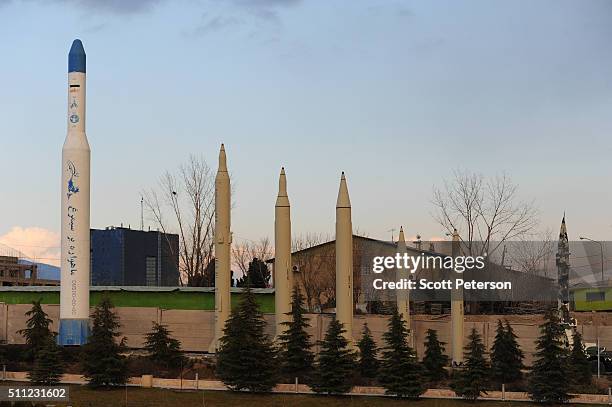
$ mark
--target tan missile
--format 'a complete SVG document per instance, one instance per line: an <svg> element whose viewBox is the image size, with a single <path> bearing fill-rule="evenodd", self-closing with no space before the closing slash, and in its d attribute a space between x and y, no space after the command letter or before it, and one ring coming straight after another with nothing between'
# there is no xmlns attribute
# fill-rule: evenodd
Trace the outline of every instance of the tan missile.
<svg viewBox="0 0 612 407"><path fill-rule="evenodd" d="M406 322L407 329L411 332L410 308L409 305L409 290L397 290L397 304L398 312ZM403 256L404 253L407 253L407 247L403 227L400 227L399 237L397 244L397 253ZM405 268L396 268L396 275L397 281L404 281L404 279L411 279L411 273ZM410 334L410 335L412 339L412 334Z"/></svg>
<svg viewBox="0 0 612 407"><path fill-rule="evenodd" d="M229 317L231 308L230 295L230 282L231 278L230 265L230 253L232 238L230 230L231 222L230 218L231 204L231 197L230 180L227 168L225 149L223 143L220 148L218 169L215 181L215 229L214 233L215 245L215 335L208 352L215 353L218 347L220 338L222 337L226 322Z"/></svg>
<svg viewBox="0 0 612 407"><path fill-rule="evenodd" d="M463 289L451 289L451 360L453 365L459 365L463 363L464 331L464 310ZM457 257L461 255L460 250L460 239L457 231L455 228L452 238L452 256ZM453 271L453 280L457 279L457 274Z"/></svg>
<svg viewBox="0 0 612 407"><path fill-rule="evenodd" d="M341 178L336 208L336 318L343 324L346 331L345 336L352 348L353 345L352 331L353 315L353 251L352 234L351 205L345 176L343 171Z"/></svg>
<svg viewBox="0 0 612 407"><path fill-rule="evenodd" d="M290 205L287 193L287 185L285 171L282 167L279 179L279 187L278 194L275 206L275 250L274 273L275 301L275 311L276 333L277 338L287 327L282 323L290 321L290 315L285 315L291 311L291 294L294 286L291 257L291 230Z"/></svg>

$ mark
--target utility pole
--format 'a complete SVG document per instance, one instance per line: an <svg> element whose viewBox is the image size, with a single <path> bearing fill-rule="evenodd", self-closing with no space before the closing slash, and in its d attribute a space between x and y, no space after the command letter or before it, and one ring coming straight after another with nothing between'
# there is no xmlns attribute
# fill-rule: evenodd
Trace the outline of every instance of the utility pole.
<svg viewBox="0 0 612 407"><path fill-rule="evenodd" d="M141 206L140 204L141 208L141 231L144 231L144 209L143 211L144 203L144 199L141 195Z"/></svg>

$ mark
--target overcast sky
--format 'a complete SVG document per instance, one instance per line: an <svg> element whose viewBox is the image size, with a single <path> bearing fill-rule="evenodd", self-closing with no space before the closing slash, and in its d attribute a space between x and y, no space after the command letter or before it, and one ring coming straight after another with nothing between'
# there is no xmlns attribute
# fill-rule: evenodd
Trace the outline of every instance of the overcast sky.
<svg viewBox="0 0 612 407"><path fill-rule="evenodd" d="M372 237L390 239L392 229L404 224L408 237L419 233L426 239L445 235L432 218L431 191L458 167L490 176L505 172L518 184L521 199L534 201L541 211L542 227L557 231L563 211L567 212L570 240L581 234L612 241L612 1L464 1L154 0L0 0L0 123L1 157L0 241L42 259L56 259L60 217L60 153L65 134L67 53L73 38L82 38L87 54L87 132L92 150L92 227L140 223L140 192L154 185L164 170L175 168L195 152L216 168L219 144L224 141L235 186L233 228L237 242L273 235L273 216L279 168L286 166L294 233L333 233L335 203L341 170L346 171L353 209L353 226Z"/></svg>

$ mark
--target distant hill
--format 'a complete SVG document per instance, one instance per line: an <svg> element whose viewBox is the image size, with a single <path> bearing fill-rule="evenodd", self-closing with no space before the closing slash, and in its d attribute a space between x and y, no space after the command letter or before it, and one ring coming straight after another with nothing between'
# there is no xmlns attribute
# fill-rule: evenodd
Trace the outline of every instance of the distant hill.
<svg viewBox="0 0 612 407"><path fill-rule="evenodd" d="M38 267L38 279L56 280L60 280L60 269L59 267L43 263L35 263ZM23 264L34 264L30 261L22 259L18 261Z"/></svg>

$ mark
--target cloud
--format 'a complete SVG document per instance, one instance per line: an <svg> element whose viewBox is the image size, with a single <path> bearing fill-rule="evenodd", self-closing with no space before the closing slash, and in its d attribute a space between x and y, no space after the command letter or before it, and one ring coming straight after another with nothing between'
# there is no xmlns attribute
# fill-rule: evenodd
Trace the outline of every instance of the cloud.
<svg viewBox="0 0 612 407"><path fill-rule="evenodd" d="M414 16L414 12L410 9L406 7L398 7L397 11L397 15L400 17L412 17Z"/></svg>
<svg viewBox="0 0 612 407"><path fill-rule="evenodd" d="M299 5L303 0L233 0L234 3L240 6L255 7L265 7L263 8L276 7L281 6L282 7Z"/></svg>
<svg viewBox="0 0 612 407"><path fill-rule="evenodd" d="M69 5L88 11L97 11L110 14L123 15L132 15L147 12L154 8L158 4L166 0L48 0L43 3L47 4L52 3ZM0 0L0 3L7 0Z"/></svg>
<svg viewBox="0 0 612 407"><path fill-rule="evenodd" d="M203 36L236 27L241 26L247 26L246 31L251 32L250 37L256 36L264 29L270 26L278 29L283 25L278 11L280 8L293 7L302 3L302 0L223 0L216 3L219 7L216 12L212 13L207 11L202 16L200 23L194 28L184 33L189 36Z"/></svg>
<svg viewBox="0 0 612 407"><path fill-rule="evenodd" d="M109 24L105 23L100 23L102 24L97 24L84 29L84 32L87 33L94 33L99 32L107 28Z"/></svg>
<svg viewBox="0 0 612 407"><path fill-rule="evenodd" d="M370 14L379 16L382 15L394 15L401 18L409 18L414 17L414 13L412 9L403 4L398 4L390 2L386 2L379 4L368 7L367 10Z"/></svg>
<svg viewBox="0 0 612 407"><path fill-rule="evenodd" d="M24 228L16 226L8 232L0 237L0 244L16 250L24 254L30 260L31 260L58 266L60 262L60 234L47 229L36 227L30 227Z"/></svg>
<svg viewBox="0 0 612 407"><path fill-rule="evenodd" d="M281 22L278 12L278 8L299 6L303 0L231 0L235 5L245 10L253 16L261 20L271 22L280 26Z"/></svg>
<svg viewBox="0 0 612 407"><path fill-rule="evenodd" d="M225 30L226 28L243 24L242 20L236 17L232 16L225 16L219 15L210 17L207 13L202 16L202 22L187 34L195 36L202 36L221 31Z"/></svg>

